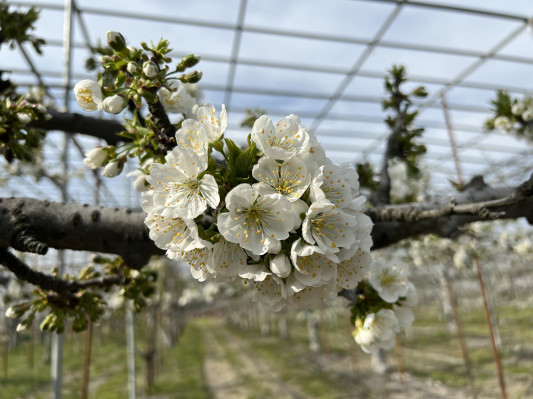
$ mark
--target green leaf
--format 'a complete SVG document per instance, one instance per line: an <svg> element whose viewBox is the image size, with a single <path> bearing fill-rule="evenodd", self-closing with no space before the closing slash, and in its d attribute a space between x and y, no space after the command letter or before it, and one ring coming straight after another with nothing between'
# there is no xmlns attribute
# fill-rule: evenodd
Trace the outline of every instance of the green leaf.
<svg viewBox="0 0 533 399"><path fill-rule="evenodd" d="M119 73L115 81L115 86L116 88L120 88L124 83L126 79L126 75L122 72L119 72Z"/></svg>
<svg viewBox="0 0 533 399"><path fill-rule="evenodd" d="M252 145L238 155L235 161L235 169L237 177L246 177L250 175L252 167L256 161L256 150L255 143L252 143Z"/></svg>
<svg viewBox="0 0 533 399"><path fill-rule="evenodd" d="M236 159L242 152L238 146L230 139L226 139L223 140L225 140L228 151L228 160L232 163L234 163Z"/></svg>

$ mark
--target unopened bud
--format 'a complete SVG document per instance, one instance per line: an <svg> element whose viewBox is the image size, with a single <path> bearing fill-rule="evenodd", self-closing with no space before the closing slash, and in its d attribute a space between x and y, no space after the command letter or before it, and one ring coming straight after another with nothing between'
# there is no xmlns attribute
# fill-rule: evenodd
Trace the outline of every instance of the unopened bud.
<svg viewBox="0 0 533 399"><path fill-rule="evenodd" d="M158 68L156 64L155 63L151 61L148 61L143 64L143 71L145 75L149 78L151 78L155 76L158 72Z"/></svg>
<svg viewBox="0 0 533 399"><path fill-rule="evenodd" d="M105 167L102 173L103 177L114 177L120 174L122 171L124 164L124 163L117 160L116 160L109 162Z"/></svg>
<svg viewBox="0 0 533 399"><path fill-rule="evenodd" d="M118 53L124 53L125 49L127 51L125 39L121 33L114 31L107 31L106 34L107 41L110 47Z"/></svg>
<svg viewBox="0 0 533 399"><path fill-rule="evenodd" d="M97 147L85 154L85 158L83 161L85 165L91 169L96 169L102 166L107 158L108 154L108 149L101 147Z"/></svg>
<svg viewBox="0 0 533 399"><path fill-rule="evenodd" d="M105 98L103 101L103 107L104 111L113 114L117 114L123 111L126 107L127 103L127 99L119 95L115 95Z"/></svg>
<svg viewBox="0 0 533 399"><path fill-rule="evenodd" d="M181 62L177 65L176 70L176 71L181 72L185 71L185 69L190 68L198 64L198 63L201 59L202 58L198 55L194 54L189 54L182 58Z"/></svg>
<svg viewBox="0 0 533 399"><path fill-rule="evenodd" d="M104 55L106 56L102 56L99 58L101 63L104 64L108 64L106 63L112 62L114 61L112 57L110 56Z"/></svg>
<svg viewBox="0 0 533 399"><path fill-rule="evenodd" d="M18 120L24 124L28 124L32 119L30 114L26 113L17 113L17 116Z"/></svg>
<svg viewBox="0 0 533 399"><path fill-rule="evenodd" d="M135 75L139 75L142 71L141 67L135 62L132 61L127 64L127 70L130 74Z"/></svg>
<svg viewBox="0 0 533 399"><path fill-rule="evenodd" d="M199 82L203 75L203 73L199 71L193 71L189 73L181 75L179 78L180 81L184 83L191 83L191 84Z"/></svg>

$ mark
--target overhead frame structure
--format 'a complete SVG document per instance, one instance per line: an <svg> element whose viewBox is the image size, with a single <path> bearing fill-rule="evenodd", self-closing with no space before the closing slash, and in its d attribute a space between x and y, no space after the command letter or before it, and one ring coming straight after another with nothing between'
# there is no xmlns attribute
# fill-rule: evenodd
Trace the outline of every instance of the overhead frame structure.
<svg viewBox="0 0 533 399"><path fill-rule="evenodd" d="M362 113L340 113L333 110L338 101L366 104L379 104L382 99L379 95L351 94L344 92L355 77L382 79L387 75L383 70L365 69L365 61L378 48L396 49L454 56L470 57L473 61L458 74L449 79L430 76L409 75L409 80L414 83L436 85L442 87L419 104L421 109L442 110L440 96L455 88L490 90L504 89L514 93L530 93L533 87L508 85L495 82L479 82L465 81L470 75L486 62L494 60L533 66L533 58L498 53L501 49L532 24L528 16L420 1L388 0L371 0L375 2L392 5L387 17L371 39L270 27L256 26L246 23L247 6L254 0L240 0L236 21L205 21L200 19L150 15L138 12L106 10L101 8L79 6L72 0L72 9L83 36L83 42L71 42L71 48L92 50L91 35L85 21L87 15L109 16L206 28L215 28L234 32L233 40L230 53L226 56L202 54L203 60L229 65L225 82L201 85L205 90L220 92L228 110L241 113L245 111L245 107L232 105L233 93L293 98L312 98L326 102L318 112L303 112L300 116L310 118L310 126L322 141L328 153L345 152L347 140L364 140L364 144L350 147L350 151L354 151L353 161L363 157L377 159L387 133L384 126L380 133L358 129L342 129L328 128L326 121L345 121L378 124L383 118ZM488 51L470 50L459 48L407 43L400 40L387 40L383 38L389 28L396 20L401 10L409 7L448 11L517 22L520 26L504 36ZM248 57L242 52L241 39L244 32L275 36L283 38L294 38L360 45L365 47L351 68L318 65ZM236 83L236 70L239 65L332 74L342 77L338 85L330 90L313 92L275 87L269 89ZM479 168L493 161L484 155L465 154L466 150L476 147L491 158L497 159L503 173L514 174L513 161L519 157L527 160L533 153L514 143L495 146L484 141L501 133L486 134L479 125L452 122L452 128L465 138L458 143L459 157L461 163ZM71 78L65 77L63 72L38 68L21 45L19 49L28 65L13 70L17 75L30 77L27 82L16 81L21 86L34 84L30 81L32 76L40 83L47 78L64 78L63 84L49 84L48 88L69 90L73 83L71 79L78 80L87 76L81 73L72 73ZM429 151L427 155L429 166L438 176L433 182L441 188L446 185L446 178L455 173L450 165L443 167L442 163L450 158L451 152L446 152L449 143L441 138L428 136L423 141L429 147L441 148L436 153ZM489 114L490 104L461 104L449 102L448 108L453 111ZM421 115L418 125L445 131L446 127L442 121L429 119ZM65 7L59 4L35 2L38 8L65 12ZM280 105L278 109L268 109L270 115L282 115L291 112ZM30 6L33 2L8 1L12 6ZM49 40L46 46L63 47L64 43L57 40ZM483 170L489 174L497 172L489 165ZM339 143L331 143L327 139L339 139ZM345 0L355 2L369 2L370 0ZM69 49L64 55L68 60L71 56ZM231 129L239 130L238 125L232 124ZM173 56L184 56L176 51ZM56 98L56 103L64 103Z"/></svg>

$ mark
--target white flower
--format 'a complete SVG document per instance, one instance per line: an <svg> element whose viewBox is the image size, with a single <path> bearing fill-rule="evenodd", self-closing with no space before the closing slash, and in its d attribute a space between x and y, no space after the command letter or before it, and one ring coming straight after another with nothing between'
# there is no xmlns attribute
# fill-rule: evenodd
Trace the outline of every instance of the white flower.
<svg viewBox="0 0 533 399"><path fill-rule="evenodd" d="M458 269L462 269L467 267L472 264L472 260L471 257L470 252L466 247L461 245L460 247L455 250L453 257L454 266Z"/></svg>
<svg viewBox="0 0 533 399"><path fill-rule="evenodd" d="M336 280L337 286L337 290L355 288L360 281L364 278L367 273L372 262L372 258L369 251L356 246L354 246L355 251L351 250L346 251L340 259L340 261L337 266L337 275Z"/></svg>
<svg viewBox="0 0 533 399"><path fill-rule="evenodd" d="M6 309L5 316L7 318L16 318L17 316L16 312L15 311L12 306L11 306Z"/></svg>
<svg viewBox="0 0 533 399"><path fill-rule="evenodd" d="M393 305L393 310L398 321L399 326L401 330L406 330L410 328L415 319L414 313L412 311L409 307Z"/></svg>
<svg viewBox="0 0 533 399"><path fill-rule="evenodd" d="M217 277L221 276L228 277L234 276L241 272L247 264L247 257L245 251L237 244L229 242L222 237L221 237L219 241L213 245L213 259L212 263Z"/></svg>
<svg viewBox="0 0 533 399"><path fill-rule="evenodd" d="M288 299L291 303L305 308L311 307L315 308L321 305L328 305L332 303L337 296L334 280L332 280L319 286L307 286L299 281L292 275L287 279L286 286L287 284Z"/></svg>
<svg viewBox="0 0 533 399"><path fill-rule="evenodd" d="M27 113L17 113L17 119L21 122L25 124L28 124L32 120L31 116Z"/></svg>
<svg viewBox="0 0 533 399"><path fill-rule="evenodd" d="M185 220L175 217L166 217L162 215L155 209L147 214L144 222L149 229L149 236L155 242L156 246L167 251L166 256L172 259L181 259L186 252L206 246L201 242L199 238L196 224L191 220Z"/></svg>
<svg viewBox="0 0 533 399"><path fill-rule="evenodd" d="M286 278L290 275L292 268L290 261L285 254L279 253L273 258L271 258L270 265L270 270L276 275L281 278Z"/></svg>
<svg viewBox="0 0 533 399"><path fill-rule="evenodd" d="M150 61L146 61L143 65L143 73L149 78L151 78L155 76L158 72L158 68L156 64L154 62Z"/></svg>
<svg viewBox="0 0 533 399"><path fill-rule="evenodd" d="M136 191L140 192L144 192L150 190L150 186L146 179L147 177L146 173L143 172L145 171L140 170L136 170L127 174L127 178L132 177L134 178L133 182L133 186Z"/></svg>
<svg viewBox="0 0 533 399"><path fill-rule="evenodd" d="M280 120L275 126L270 118L264 115L257 119L252 128L252 138L256 145L264 154L273 159L280 160L287 160L296 155L300 154L307 147L309 140L309 136L307 132L301 128L299 119L296 115L291 115Z"/></svg>
<svg viewBox="0 0 533 399"><path fill-rule="evenodd" d="M104 111L113 114L117 114L124 110L125 109L127 104L127 100L123 97L118 95L112 95L114 96L106 97L103 101L103 107Z"/></svg>
<svg viewBox="0 0 533 399"><path fill-rule="evenodd" d="M227 115L226 110L224 105L223 105L219 116L217 117L216 113L215 108L211 103L207 103L203 106L198 108L197 113L197 117L199 122L204 125L205 130L209 143L212 143L218 140L224 133L227 127Z"/></svg>
<svg viewBox="0 0 533 399"><path fill-rule="evenodd" d="M272 246L279 246L279 241L287 238L294 224L290 203L284 196L278 194L266 195L261 195L248 184L241 184L230 191L225 198L226 206L229 212L219 215L217 224L220 232L226 240L237 244L257 255L265 254Z"/></svg>
<svg viewBox="0 0 533 399"><path fill-rule="evenodd" d="M407 279L408 271L408 266L397 258L389 262L388 262L381 258L373 262L373 267L369 276L369 281L372 286L379 294L381 298L387 302L392 303L396 302L401 297L407 296L409 279Z"/></svg>
<svg viewBox="0 0 533 399"><path fill-rule="evenodd" d="M300 198L307 189L311 180L304 163L296 156L280 164L273 159L263 156L253 168L252 173L253 177L260 182L253 187L262 186L261 191L267 193L278 193L284 195L292 202Z"/></svg>
<svg viewBox="0 0 533 399"><path fill-rule="evenodd" d="M185 114L187 116L192 116L193 112L192 111L195 104L193 99L184 85L177 81L174 80L167 84L167 87L161 87L158 93L159 97L165 108L168 112Z"/></svg>
<svg viewBox="0 0 533 399"><path fill-rule="evenodd" d="M371 233L373 227L373 223L371 219L366 215L362 213L366 199L364 196L360 196L353 200L349 206L343 209L344 212L349 214L353 216L356 220L356 225L353 229L357 240L356 244L363 249L369 251L373 244Z"/></svg>
<svg viewBox="0 0 533 399"><path fill-rule="evenodd" d="M528 122L532 120L533 120L533 108L527 108L522 114L522 119L524 119L524 121ZM506 130L510 130L512 127L513 126L509 123L512 126Z"/></svg>
<svg viewBox="0 0 533 399"><path fill-rule="evenodd" d="M338 260L335 255L326 255L319 247L305 244L304 240L298 239L292 244L291 251L291 259L295 269L294 276L298 281L306 286L320 286L330 281L336 276L337 270L337 264Z"/></svg>
<svg viewBox="0 0 533 399"><path fill-rule="evenodd" d="M533 251L533 247L530 239L526 237L519 241L514 247L514 251L518 254L524 256Z"/></svg>
<svg viewBox="0 0 533 399"><path fill-rule="evenodd" d="M263 306L272 311L279 311L285 303L287 292L284 282L277 276L272 274L269 274L265 276L264 280L260 280L252 281L251 283L255 290L254 293L254 301L258 302Z"/></svg>
<svg viewBox="0 0 533 399"><path fill-rule="evenodd" d="M20 323L18 323L16 328L16 332L22 332L28 329L28 326L26 324Z"/></svg>
<svg viewBox="0 0 533 399"><path fill-rule="evenodd" d="M402 305L410 307L415 306L418 302L418 295L416 289L416 288L412 282L408 282L408 290L406 295L405 296L405 300L402 301Z"/></svg>
<svg viewBox="0 0 533 399"><path fill-rule="evenodd" d="M328 201L319 201L311 204L302 225L302 236L310 244L316 244L326 253L337 253L341 247L348 248L353 246L356 241L354 232L352 228L356 225L356 221L354 217L344 212L335 205Z"/></svg>
<svg viewBox="0 0 533 399"><path fill-rule="evenodd" d="M508 131L512 129L512 124L508 117L504 116L499 116L494 119L494 124L495 128L505 130L503 131Z"/></svg>
<svg viewBox="0 0 533 399"><path fill-rule="evenodd" d="M191 275L197 280L201 282L206 281L209 277L213 276L215 271L213 265L212 249L210 246L208 249L209 244L204 241L201 243L208 245L201 248L197 248L187 251L182 251L181 256L181 260L188 262L191 267Z"/></svg>
<svg viewBox="0 0 533 399"><path fill-rule="evenodd" d="M105 177L110 177L108 178L114 177L118 175L122 172L124 164L118 161L115 160L110 162L105 166L103 172L102 170L102 175Z"/></svg>
<svg viewBox="0 0 533 399"><path fill-rule="evenodd" d="M97 82L90 80L86 79L79 82L75 85L74 90L75 96L77 102L83 110L88 111L92 111L101 110L103 106L103 98L102 90L100 86Z"/></svg>
<svg viewBox="0 0 533 399"><path fill-rule="evenodd" d="M176 141L179 147L186 148L201 156L207 154L209 141L204 125L197 121L191 119L187 119L182 123L182 127L176 132Z"/></svg>
<svg viewBox="0 0 533 399"><path fill-rule="evenodd" d="M372 353L381 348L385 349L389 349L393 347L395 342L395 334L399 331L400 327L397 319L393 311L389 309L381 309L376 313L371 313L366 316L363 325L357 327L353 334L356 342L360 345L362 350L366 353Z"/></svg>
<svg viewBox="0 0 533 399"><path fill-rule="evenodd" d="M521 115L524 111L524 104L521 102L516 102L511 108L511 112L515 115Z"/></svg>
<svg viewBox="0 0 533 399"><path fill-rule="evenodd" d="M272 273L268 272L264 265L253 264L251 265L246 265L246 267L242 268L240 272L238 273L240 277L244 279L244 285L248 284L248 281L263 281L266 277Z"/></svg>
<svg viewBox="0 0 533 399"><path fill-rule="evenodd" d="M316 137L313 133L305 128L302 129L309 135L309 140L307 146L303 150L300 155L300 156L306 165L309 173L313 175L318 168L323 165L330 164L332 163L325 155L325 151Z"/></svg>
<svg viewBox="0 0 533 399"><path fill-rule="evenodd" d="M340 166L332 164L322 166L316 171L311 184L310 199L314 202L326 199L338 206L345 209L358 195L359 184L357 172L348 164Z"/></svg>
<svg viewBox="0 0 533 399"><path fill-rule="evenodd" d="M154 206L162 206L166 209L161 212L165 215L173 215L188 219L193 219L203 213L207 207L216 208L220 201L217 183L212 175L206 173L201 179L198 175L207 169L207 158L203 156L198 156L192 151L177 147L167 154L165 164L154 163L147 178L155 191Z"/></svg>

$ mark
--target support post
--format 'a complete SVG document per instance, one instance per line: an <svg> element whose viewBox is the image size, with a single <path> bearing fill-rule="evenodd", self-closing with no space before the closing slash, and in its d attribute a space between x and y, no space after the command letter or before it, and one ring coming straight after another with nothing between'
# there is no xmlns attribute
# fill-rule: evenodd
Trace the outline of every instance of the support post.
<svg viewBox="0 0 533 399"><path fill-rule="evenodd" d="M500 355L496 341L492 322L493 318L488 303L487 298L480 259L476 257L474 261L477 270L483 302L487 320L493 352L494 359L496 366L498 375L499 383L501 391L502 399L507 399L506 385L504 375L503 368Z"/></svg>
<svg viewBox="0 0 533 399"><path fill-rule="evenodd" d="M460 346L463 357L465 368L466 373L469 381L470 388L473 399L477 399L477 392L475 386L474 376L472 371L471 362L469 356L467 347L458 313L456 296L454 291L448 274L444 266L441 268L450 300L454 322L456 326L456 330L457 336Z"/></svg>

